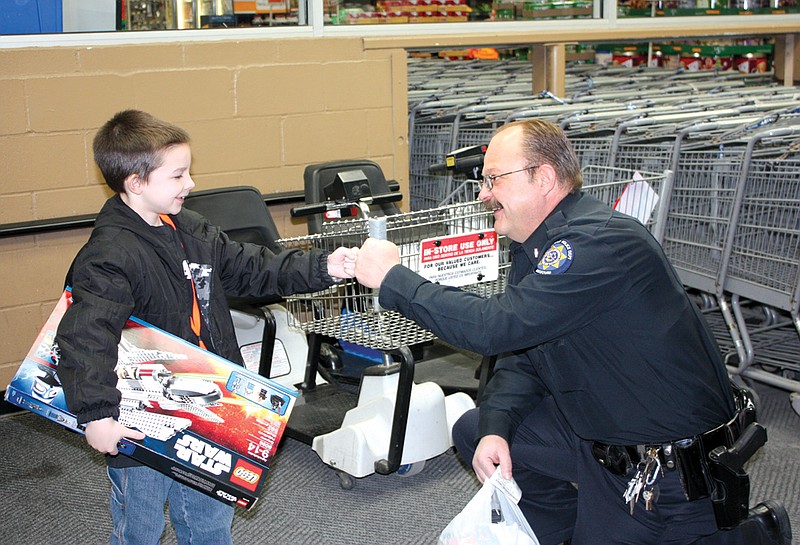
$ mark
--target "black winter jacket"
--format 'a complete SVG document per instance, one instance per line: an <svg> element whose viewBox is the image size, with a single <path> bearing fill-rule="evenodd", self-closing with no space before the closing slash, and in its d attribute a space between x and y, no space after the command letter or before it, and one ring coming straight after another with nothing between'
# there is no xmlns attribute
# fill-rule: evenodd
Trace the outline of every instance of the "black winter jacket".
<svg viewBox="0 0 800 545"><path fill-rule="evenodd" d="M176 228L150 226L116 195L108 200L99 214L89 240L76 256L67 278L67 284L72 286L73 301L59 325L56 339L61 353L58 373L63 385L67 405L80 424L108 417L119 417L120 392L116 389L117 348L125 322L132 315L194 344L200 344L190 325L193 296L191 282L184 273L185 261L190 267L207 273L198 286L203 314L201 337L209 350L232 361L242 364L226 296L261 297L318 291L335 282L327 273L327 252L290 250L275 254L262 246L232 242L225 234L195 212L184 210L172 218Z"/></svg>

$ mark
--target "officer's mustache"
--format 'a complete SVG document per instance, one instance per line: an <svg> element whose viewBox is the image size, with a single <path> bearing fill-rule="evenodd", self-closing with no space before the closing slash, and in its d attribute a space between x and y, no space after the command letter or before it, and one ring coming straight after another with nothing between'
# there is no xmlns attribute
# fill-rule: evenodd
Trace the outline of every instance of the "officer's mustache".
<svg viewBox="0 0 800 545"><path fill-rule="evenodd" d="M487 211L492 212L499 209L501 209L504 207L495 199L493 198L483 202L484 206L484 207Z"/></svg>

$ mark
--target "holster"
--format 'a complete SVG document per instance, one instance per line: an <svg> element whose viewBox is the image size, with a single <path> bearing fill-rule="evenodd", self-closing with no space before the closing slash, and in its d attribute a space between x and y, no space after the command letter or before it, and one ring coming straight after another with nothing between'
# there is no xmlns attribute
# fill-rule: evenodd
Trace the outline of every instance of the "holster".
<svg viewBox="0 0 800 545"><path fill-rule="evenodd" d="M767 437L766 429L759 423L753 421L731 447L720 446L712 450L708 456L708 465L711 478L713 482L713 490L711 498L718 527L723 530L734 528L748 516L750 485L749 477L743 468L744 463L751 458L758 449L765 444Z"/></svg>
<svg viewBox="0 0 800 545"><path fill-rule="evenodd" d="M729 422L698 436L673 443L670 455L674 458L674 465L678 470L686 498L691 501L708 497L713 494L716 486L716 479L711 475L710 462L710 453L721 447L733 449L745 432L756 420L756 412L755 403L751 392L730 382L735 406L735 414ZM672 467L668 460L667 467ZM760 447L760 444L751 454Z"/></svg>
<svg viewBox="0 0 800 545"><path fill-rule="evenodd" d="M592 454L597 461L610 472L616 475L625 475L631 467L639 462L640 456L636 448L632 446L610 445L598 442L592 442Z"/></svg>

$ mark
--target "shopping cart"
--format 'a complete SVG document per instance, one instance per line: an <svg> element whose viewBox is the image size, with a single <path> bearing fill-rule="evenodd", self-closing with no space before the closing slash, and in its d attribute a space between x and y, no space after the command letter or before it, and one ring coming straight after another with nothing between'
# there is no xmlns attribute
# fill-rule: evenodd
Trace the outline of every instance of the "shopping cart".
<svg viewBox="0 0 800 545"><path fill-rule="evenodd" d="M309 295L296 295L288 298L290 312L293 317L293 324L308 333L319 333L381 350L393 350L403 346L433 340L433 334L394 311L377 310L372 307L373 293L353 280L342 282L326 290ZM478 200L426 210L394 215L386 217L386 238L398 245L402 264L415 271L420 271L420 244L422 240L464 233L481 232L492 229L492 216ZM340 246L360 246L369 235L369 218L323 224L323 233L278 241L287 248L321 248L331 251ZM496 292L504 290L505 268L509 265L505 239L501 237L500 241L502 248L498 255L500 271L497 279L487 284L478 279L462 288L483 293Z"/></svg>
<svg viewBox="0 0 800 545"><path fill-rule="evenodd" d="M724 247L718 282L722 294L730 297L735 323L743 344L743 355L731 368L732 372L791 391L800 392L800 264L800 185L797 180L800 169L800 119L787 119L782 127L775 125L753 135L746 147L728 234Z"/></svg>
<svg viewBox="0 0 800 545"><path fill-rule="evenodd" d="M357 405L347 410L339 426L330 431L317 433L311 439L312 448L324 462L336 469L343 487L351 488L354 479L374 473L387 474L396 472L402 467L416 472L429 460L452 447L450 431L457 418L475 404L466 393L458 392L446 396L439 385L429 382L414 384L414 358L409 347L436 339L432 333L396 312L381 309L377 303L377 293L360 285L354 280L345 280L323 291L287 297L287 306L292 326L309 334L309 362L316 361L313 352L322 337L330 337L370 350L381 351L383 362L365 370L361 380ZM320 233L278 241L286 249L317 248L331 250L341 246L360 246L368 236L383 235L399 247L401 264L421 273L426 257L422 250L425 245L460 237L484 241L495 236L496 267L470 269L467 263L458 273L462 288L486 297L505 289L505 272L509 258L504 239L496 236L492 228L492 216L480 202L474 201L427 210L375 218L363 218L325 223Z"/></svg>
<svg viewBox="0 0 800 545"><path fill-rule="evenodd" d="M722 293L718 277L724 264L724 248L731 229L743 170L747 168L746 152L753 135L765 128L791 123L797 114L785 112L779 115L771 114L755 117L727 118L689 125L678 132L675 139L672 163L674 179L662 243L665 253L688 290L698 298L701 307L727 359L736 357L740 363L748 360L745 344L739 333L728 298Z"/></svg>
<svg viewBox="0 0 800 545"><path fill-rule="evenodd" d="M672 189L672 172L668 170L658 173L603 166L590 165L582 168L583 182L583 191L594 196L616 210L636 218L648 229L657 241L662 242L665 219Z"/></svg>
<svg viewBox="0 0 800 545"><path fill-rule="evenodd" d="M459 193L458 187L462 180L454 179L449 173L443 177L430 172L429 166L437 162L451 150L468 146L488 143L494 129L501 124L506 115L502 113L537 102L551 104L553 99L529 95L515 98L484 96L463 98L459 101L434 101L419 105L410 114L409 170L410 178L409 191L412 210L430 209L458 201L452 196ZM496 91L496 87L488 87L485 92ZM475 195L460 201L473 200Z"/></svg>

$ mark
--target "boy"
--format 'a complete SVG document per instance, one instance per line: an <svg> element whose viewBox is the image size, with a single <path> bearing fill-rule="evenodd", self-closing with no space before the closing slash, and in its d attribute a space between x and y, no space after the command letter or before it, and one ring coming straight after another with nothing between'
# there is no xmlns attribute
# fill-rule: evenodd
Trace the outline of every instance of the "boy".
<svg viewBox="0 0 800 545"><path fill-rule="evenodd" d="M191 153L187 132L139 110L125 110L115 115L99 130L93 142L94 158L109 187L115 192L100 211L88 243L79 251L66 278L74 301L59 324L56 341L60 350L59 374L69 409L85 427L87 443L106 455L111 486L112 544L158 543L164 527L164 504L168 499L170 518L180 543L230 545L233 507L177 482L117 452L117 444L122 438L143 439L145 435L118 423L120 394L116 387L117 344L130 314L232 361L242 363L225 295L256 297L318 291L353 275L355 252L341 247L332 253L313 250L306 253L290 250L275 254L260 245L236 243L196 213L181 208L185 197L195 185L190 175Z"/></svg>

